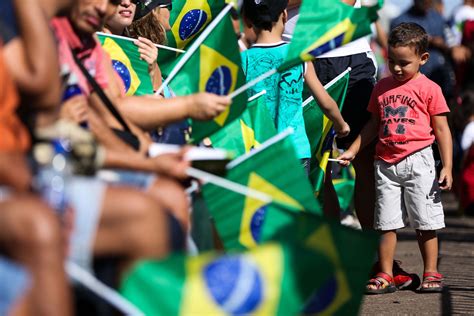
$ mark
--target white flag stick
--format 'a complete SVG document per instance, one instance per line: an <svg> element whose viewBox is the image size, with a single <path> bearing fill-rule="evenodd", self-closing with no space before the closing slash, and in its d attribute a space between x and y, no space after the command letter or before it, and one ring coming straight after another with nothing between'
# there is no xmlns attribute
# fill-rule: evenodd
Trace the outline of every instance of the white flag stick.
<svg viewBox="0 0 474 316"><path fill-rule="evenodd" d="M155 95L159 95L163 91L164 87L168 85L171 81L181 69L203 42L232 8L233 4L229 2L224 8L199 36L193 43L189 48L185 54L181 57L179 61L176 65L172 70L169 75L156 92Z"/></svg>
<svg viewBox="0 0 474 316"><path fill-rule="evenodd" d="M333 85L344 76L344 75L352 70L351 67L348 67L347 69L334 78L324 86L325 90L329 89L332 85ZM310 102L314 100L314 98L315 97L311 96L304 101L302 105L303 107L310 103Z"/></svg>
<svg viewBox="0 0 474 316"><path fill-rule="evenodd" d="M252 80L244 85L240 87L229 95L230 98L232 99L256 84L261 81L269 77L277 72L277 69L273 69L269 71Z"/></svg>
<svg viewBox="0 0 474 316"><path fill-rule="evenodd" d="M138 39L122 36L106 33L100 32L96 32L97 35L107 36L108 37L120 39L133 42L137 40ZM186 51L184 50L171 47L163 45L153 43L154 46L158 48L168 50L177 52L181 53L185 53Z"/></svg>
<svg viewBox="0 0 474 316"><path fill-rule="evenodd" d="M237 183L233 182L221 177L216 176L198 169L192 168L187 168L186 173L190 176L196 178L205 182L211 183L215 185L245 196L261 201L267 204L272 202L272 197L266 194Z"/></svg>
<svg viewBox="0 0 474 316"><path fill-rule="evenodd" d="M265 90L263 90L258 93L254 95L249 98L248 97L248 102L250 102L254 100L267 93L267 91Z"/></svg>
<svg viewBox="0 0 474 316"><path fill-rule="evenodd" d="M98 280L88 272L76 264L72 262L66 262L65 267L66 271L70 278L81 284L112 305L121 311L124 315L132 315L142 316L146 315L135 306L119 294L114 290L110 288Z"/></svg>
<svg viewBox="0 0 474 316"><path fill-rule="evenodd" d="M328 161L335 162L345 162L345 160L332 158L328 158Z"/></svg>

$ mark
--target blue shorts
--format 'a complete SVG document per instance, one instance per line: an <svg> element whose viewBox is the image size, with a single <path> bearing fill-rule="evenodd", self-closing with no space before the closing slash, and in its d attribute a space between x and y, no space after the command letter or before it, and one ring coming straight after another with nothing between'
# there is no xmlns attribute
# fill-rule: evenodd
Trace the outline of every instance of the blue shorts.
<svg viewBox="0 0 474 316"><path fill-rule="evenodd" d="M122 185L129 186L143 190L146 190L153 184L157 177L155 174L146 172L135 171L114 169L105 169L107 170L102 170L98 173L98 177L102 180L111 185L124 186Z"/></svg>
<svg viewBox="0 0 474 316"><path fill-rule="evenodd" d="M14 305L26 291L30 284L30 277L26 269L6 258L0 256L0 315L8 315Z"/></svg>

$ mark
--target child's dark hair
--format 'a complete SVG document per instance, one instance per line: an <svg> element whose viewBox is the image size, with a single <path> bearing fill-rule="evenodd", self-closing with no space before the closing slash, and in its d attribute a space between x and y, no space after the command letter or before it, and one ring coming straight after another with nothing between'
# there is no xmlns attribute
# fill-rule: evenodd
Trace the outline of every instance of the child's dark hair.
<svg viewBox="0 0 474 316"><path fill-rule="evenodd" d="M277 22L281 14L286 8L288 4L288 0L244 0L244 3L242 9L243 14L248 21L252 24L253 27L264 30L271 31L273 27L273 23Z"/></svg>
<svg viewBox="0 0 474 316"><path fill-rule="evenodd" d="M424 29L419 24L410 22L405 22L407 23L402 23L397 26L391 31L389 35L388 42L389 46L393 47L406 46L414 47L417 54L421 55L427 51L428 45L428 35Z"/></svg>

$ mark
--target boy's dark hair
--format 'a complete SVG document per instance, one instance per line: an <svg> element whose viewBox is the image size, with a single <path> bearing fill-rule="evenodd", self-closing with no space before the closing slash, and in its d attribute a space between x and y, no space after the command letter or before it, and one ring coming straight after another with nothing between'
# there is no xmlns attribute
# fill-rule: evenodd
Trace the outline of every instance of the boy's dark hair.
<svg viewBox="0 0 474 316"><path fill-rule="evenodd" d="M255 28L264 30L271 31L273 26L273 23L277 22L282 12L286 9L288 4L288 0L244 0L243 9L242 7L243 14Z"/></svg>
<svg viewBox="0 0 474 316"><path fill-rule="evenodd" d="M415 48L415 52L420 55L427 52L428 44L428 35L424 29L419 24L410 22L406 22L398 25L391 31L389 35L388 42L389 46L393 47L406 46L410 46Z"/></svg>

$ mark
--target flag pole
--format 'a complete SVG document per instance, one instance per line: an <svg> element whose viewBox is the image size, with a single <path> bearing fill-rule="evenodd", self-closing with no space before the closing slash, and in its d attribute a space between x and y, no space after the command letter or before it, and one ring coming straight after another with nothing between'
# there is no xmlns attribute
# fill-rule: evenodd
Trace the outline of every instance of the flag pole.
<svg viewBox="0 0 474 316"><path fill-rule="evenodd" d="M189 48L185 54L181 57L179 61L176 65L172 70L169 75L156 92L155 95L159 95L163 91L164 87L168 85L171 81L181 69L203 42L232 8L233 4L229 2L224 8L216 17L193 43Z"/></svg>
<svg viewBox="0 0 474 316"><path fill-rule="evenodd" d="M137 39L118 35L101 32L96 32L97 35L105 36L113 38L115 38L128 41L135 42ZM158 48L172 51L181 53L185 53L186 51L184 50L171 47L163 45L153 43L154 46Z"/></svg>
<svg viewBox="0 0 474 316"><path fill-rule="evenodd" d="M326 90L328 89L344 76L353 69L350 67L347 68L347 69L334 78L329 82L325 85L324 84L324 89ZM304 107L312 101L314 100L314 96L310 96L303 102L302 106Z"/></svg>
<svg viewBox="0 0 474 316"><path fill-rule="evenodd" d="M277 69L273 69L265 73L250 81L244 85L240 87L230 94L229 97L232 99L239 95L251 87L255 85L259 82L271 76L277 72Z"/></svg>
<svg viewBox="0 0 474 316"><path fill-rule="evenodd" d="M247 196L252 198L263 202L267 204L272 202L272 197L266 194L256 190L250 188L240 184L214 175L195 168L190 167L185 171L189 176L207 182L211 183L215 185L242 195Z"/></svg>
<svg viewBox="0 0 474 316"><path fill-rule="evenodd" d="M65 267L66 271L70 278L78 282L115 307L119 310L125 315L144 316L146 315L135 306L119 294L114 290L110 288L98 280L87 271L82 268L76 264L72 262L66 262Z"/></svg>
<svg viewBox="0 0 474 316"><path fill-rule="evenodd" d="M247 102L250 102L254 100L267 93L267 91L265 90L263 90L258 93L254 95L249 98L248 98Z"/></svg>

